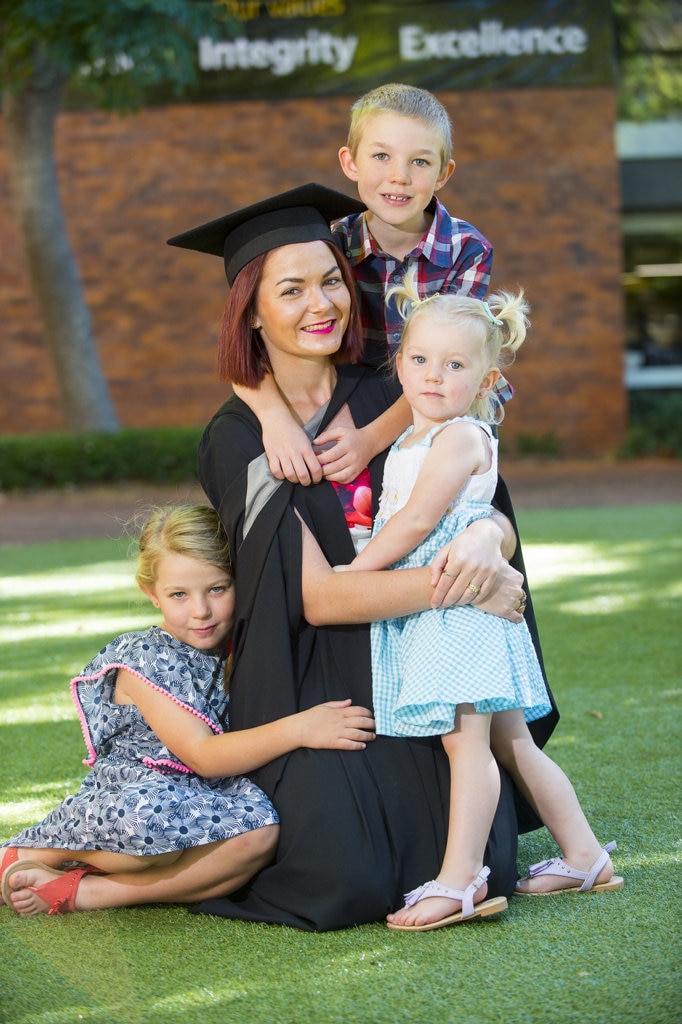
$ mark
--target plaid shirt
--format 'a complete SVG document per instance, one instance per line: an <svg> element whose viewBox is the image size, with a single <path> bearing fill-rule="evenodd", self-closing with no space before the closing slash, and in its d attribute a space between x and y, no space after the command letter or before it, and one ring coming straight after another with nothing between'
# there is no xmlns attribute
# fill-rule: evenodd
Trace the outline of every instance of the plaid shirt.
<svg viewBox="0 0 682 1024"><path fill-rule="evenodd" d="M402 281L406 273L416 264L418 272L417 283L420 297L425 298L438 292L446 293L455 292L483 299L489 286L493 254L492 244L469 223L451 217L442 203L435 196L427 210L434 213L430 228L416 247L401 261L380 249L369 230L365 214L352 214L334 222L332 228L351 264L360 293L362 322L365 344L364 363L376 367L384 365L399 344L404 326L393 299L387 304L383 298L390 285ZM509 399L513 393L502 377L496 390L502 402Z"/></svg>
<svg viewBox="0 0 682 1024"><path fill-rule="evenodd" d="M402 281L407 272L416 265L418 272L418 286L420 297L424 298L439 292L458 292L476 297L484 297L489 285L492 262L492 246L474 227L463 221L451 218L442 203L435 197L427 210L435 212L430 228L416 247L401 261L380 249L370 232L365 214L352 214L334 222L332 228L351 264L360 291L363 328L366 341L366 360L369 365L380 365L398 346L404 325L393 300L387 305L383 298L389 286Z"/></svg>

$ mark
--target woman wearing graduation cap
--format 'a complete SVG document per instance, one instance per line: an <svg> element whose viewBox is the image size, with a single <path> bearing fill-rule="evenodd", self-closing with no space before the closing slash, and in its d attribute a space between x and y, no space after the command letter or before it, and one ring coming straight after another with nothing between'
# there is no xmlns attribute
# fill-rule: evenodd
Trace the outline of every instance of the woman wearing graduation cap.
<svg viewBox="0 0 682 1024"><path fill-rule="evenodd" d="M475 524L429 569L334 574L330 565L349 563L355 555L351 529L369 518L380 494L384 457L377 457L349 490L325 481L307 487L271 476L257 418L240 398L233 395L209 422L199 448L199 477L230 538L236 587L230 722L236 730L258 725L324 701L351 697L355 703L371 707L371 671L368 620L393 617L467 598L466 585L474 577L482 583L477 605L518 621L524 571L516 553L517 572L503 560L516 548L512 509L501 488L502 514ZM302 749L272 762L252 775L274 802L282 822L276 860L236 895L201 904L201 911L232 918L281 923L317 932L380 920L403 903L403 894L438 873L447 831L449 768L439 737L420 739L377 737L361 754ZM352 273L330 234L329 222L361 207L343 194L315 184L292 190L174 237L169 244L222 256L230 288L219 343L219 371L222 379L253 388L269 371L293 413L313 439L329 427L364 428L396 400L398 384L357 363L362 344ZM506 777L486 853L489 897L509 895L516 883L517 799ZM552 732L554 716L535 724L538 743ZM525 617L535 631L529 602Z"/></svg>

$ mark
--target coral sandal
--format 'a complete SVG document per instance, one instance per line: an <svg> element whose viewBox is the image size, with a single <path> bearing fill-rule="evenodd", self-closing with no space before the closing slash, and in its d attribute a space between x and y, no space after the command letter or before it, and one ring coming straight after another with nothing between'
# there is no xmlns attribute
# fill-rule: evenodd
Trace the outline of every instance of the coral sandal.
<svg viewBox="0 0 682 1024"><path fill-rule="evenodd" d="M461 901L462 910L435 921L421 925L400 925L387 922L387 927L393 930L416 931L425 931L437 929L478 917L490 916L506 910L508 905L506 898L496 897L473 904L474 893L484 884L490 873L490 868L484 867L469 886L464 890L452 889L434 880L428 882L406 894L404 908L410 907L423 900L432 897L441 897Z"/></svg>
<svg viewBox="0 0 682 1024"><path fill-rule="evenodd" d="M14 847L6 847L2 861L0 865L0 883L6 870L18 860L18 849ZM0 901L0 905L3 905L4 899Z"/></svg>
<svg viewBox="0 0 682 1024"><path fill-rule="evenodd" d="M624 881L622 877L614 875L609 881L595 884L597 878L609 859L609 853L618 847L615 841L606 844L600 855L587 872L572 868L561 858L555 858L537 863L529 868L528 879L545 875L552 875L582 883L578 886L560 887L544 891L531 891L515 888L515 893L523 895L536 896L552 895L562 893L581 893L607 891L623 888Z"/></svg>
<svg viewBox="0 0 682 1024"><path fill-rule="evenodd" d="M52 880L39 886L25 886L48 905L47 915L58 915L74 911L76 895L79 884L84 875L95 872L99 873L98 869L85 865L65 872L57 871L38 861L27 859L18 860L5 871L2 881L2 895L6 904L14 910L9 898L16 890L10 887L9 881L15 872L32 869L40 869L54 876Z"/></svg>

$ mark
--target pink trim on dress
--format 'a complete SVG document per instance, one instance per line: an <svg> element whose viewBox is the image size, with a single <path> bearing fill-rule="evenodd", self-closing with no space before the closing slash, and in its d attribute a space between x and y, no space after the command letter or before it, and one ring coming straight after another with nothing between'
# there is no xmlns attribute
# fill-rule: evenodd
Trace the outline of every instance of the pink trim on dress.
<svg viewBox="0 0 682 1024"><path fill-rule="evenodd" d="M103 672L91 677L75 677L71 680L70 685L71 694L79 719L84 742L88 751L88 756L81 762L89 767L93 766L97 757L97 753L92 742L84 711L77 694L77 684L88 679L96 679L105 674L107 670L103 670Z"/></svg>
<svg viewBox="0 0 682 1024"><path fill-rule="evenodd" d="M191 775L195 775L195 772L180 762L167 759L161 759L157 760L147 756L142 758L142 762L147 767L158 772L163 773L163 768L168 768Z"/></svg>
<svg viewBox="0 0 682 1024"><path fill-rule="evenodd" d="M91 682L99 680L113 670L125 669L130 672L181 707L188 711L208 725L211 730L218 735L222 735L225 731L215 724L204 714L184 702L128 665L121 663L112 662L100 671L90 676L78 676L73 678L70 683L71 695L77 711L85 744L88 751L88 757L82 762L89 767L93 766L97 758L97 752L94 747L83 708L78 697L77 687L80 682ZM176 762L167 762L179 770L194 774L190 769ZM143 764L148 760L143 757ZM154 767L152 762L148 767ZM156 764L163 764L159 760Z"/></svg>

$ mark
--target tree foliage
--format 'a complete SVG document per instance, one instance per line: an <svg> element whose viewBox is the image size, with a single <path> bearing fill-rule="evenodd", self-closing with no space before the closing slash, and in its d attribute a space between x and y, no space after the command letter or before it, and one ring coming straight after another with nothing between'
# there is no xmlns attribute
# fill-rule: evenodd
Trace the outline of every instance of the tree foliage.
<svg viewBox="0 0 682 1024"><path fill-rule="evenodd" d="M79 97L99 108L124 112L142 106L151 89L162 83L180 95L197 78L196 39L216 24L224 8L206 0L2 0L0 7L0 80L5 136L10 159L15 207L27 266L36 300L42 313L47 347L53 364L65 422L70 430L117 430L118 422L101 367L75 258L69 242L59 190L54 151L54 126L67 88L77 88Z"/></svg>
<svg viewBox="0 0 682 1024"><path fill-rule="evenodd" d="M644 121L682 115L682 0L612 0L619 74L618 100L620 117L625 120Z"/></svg>
<svg viewBox="0 0 682 1024"><path fill-rule="evenodd" d="M99 109L121 111L138 109L145 101L151 89L160 84L170 85L178 97L197 80L196 40L219 22L226 31L224 9L209 0L59 0L3 0L0 10L0 72L4 88L24 89L34 73L37 57L42 54L64 82L76 87L79 94Z"/></svg>

